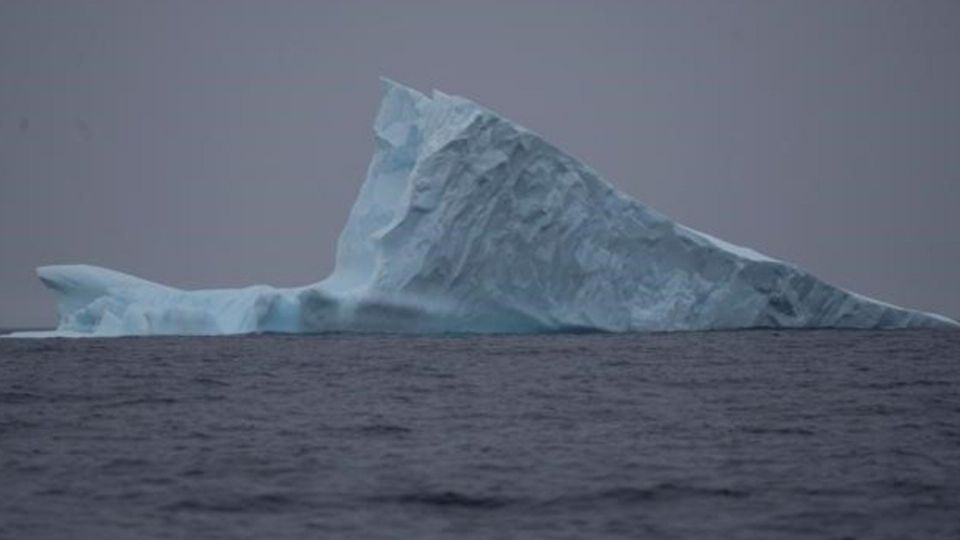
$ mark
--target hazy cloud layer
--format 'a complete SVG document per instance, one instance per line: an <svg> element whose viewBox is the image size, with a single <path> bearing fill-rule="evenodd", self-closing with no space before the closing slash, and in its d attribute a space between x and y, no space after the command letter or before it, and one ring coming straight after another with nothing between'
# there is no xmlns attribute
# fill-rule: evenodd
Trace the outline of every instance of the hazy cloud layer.
<svg viewBox="0 0 960 540"><path fill-rule="evenodd" d="M621 189L688 225L797 263L831 282L892 302L960 317L960 288L954 284L960 257L960 2L863 0L696 2L566 1L133 2L7 1L0 10L0 326L44 326L55 322L53 302L33 275L35 265L78 261L101 265L178 286L298 285L322 279L332 267L335 242L363 177L373 144L370 126L379 99L378 75L386 75L421 89L436 88L475 99L538 132L595 167Z"/></svg>

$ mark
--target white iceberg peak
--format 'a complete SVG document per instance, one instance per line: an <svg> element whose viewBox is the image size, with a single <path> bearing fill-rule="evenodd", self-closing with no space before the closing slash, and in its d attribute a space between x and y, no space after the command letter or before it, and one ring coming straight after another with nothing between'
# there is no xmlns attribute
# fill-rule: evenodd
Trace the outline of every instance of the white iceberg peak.
<svg viewBox="0 0 960 540"><path fill-rule="evenodd" d="M383 100L374 124L377 151L338 244L336 266L332 276L314 285L289 289L256 286L243 289L184 291L97 267L77 265L39 267L39 278L57 294L60 317L58 331L41 335L225 334L259 332L373 331L400 332L532 332L586 330L618 332L783 327L893 328L958 326L953 320L875 301L825 283L793 266L685 227L621 193L589 167L544 141L541 137L468 100L434 91L430 97L383 77Z"/></svg>

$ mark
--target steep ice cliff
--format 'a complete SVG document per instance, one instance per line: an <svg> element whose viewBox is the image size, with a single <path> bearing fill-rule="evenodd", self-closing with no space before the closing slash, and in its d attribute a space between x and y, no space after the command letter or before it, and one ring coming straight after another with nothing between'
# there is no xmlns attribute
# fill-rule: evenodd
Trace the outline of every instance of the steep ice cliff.
<svg viewBox="0 0 960 540"><path fill-rule="evenodd" d="M50 266L37 269L41 280L58 295L60 321L58 331L44 335L220 334L261 332L383 331L390 332L531 332L590 330L616 332L777 327L896 328L957 326L951 319L885 304L835 287L792 265L689 229L617 191L593 170L527 130L470 101L436 92L430 97L387 80L375 126L376 150L365 182L339 240L335 272L325 280L302 288L282 289L260 286L230 290L184 291L92 266Z"/></svg>

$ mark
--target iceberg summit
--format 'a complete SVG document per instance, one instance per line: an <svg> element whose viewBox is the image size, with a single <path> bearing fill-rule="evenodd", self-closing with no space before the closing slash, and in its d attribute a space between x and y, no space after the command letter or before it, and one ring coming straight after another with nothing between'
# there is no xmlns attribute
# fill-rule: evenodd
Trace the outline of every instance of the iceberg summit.
<svg viewBox="0 0 960 540"><path fill-rule="evenodd" d="M431 97L385 79L383 99L375 123L376 153L338 244L335 271L324 281L298 288L249 287L240 289L182 290L102 268L80 265L38 267L39 279L57 295L60 322L57 331L19 334L42 336L203 335L278 332L525 333L579 331L629 332L756 328L861 328L956 327L956 322L944 317L893 306L835 287L794 266L686 227L621 193L589 167L544 140L540 136L471 101L434 91Z"/></svg>

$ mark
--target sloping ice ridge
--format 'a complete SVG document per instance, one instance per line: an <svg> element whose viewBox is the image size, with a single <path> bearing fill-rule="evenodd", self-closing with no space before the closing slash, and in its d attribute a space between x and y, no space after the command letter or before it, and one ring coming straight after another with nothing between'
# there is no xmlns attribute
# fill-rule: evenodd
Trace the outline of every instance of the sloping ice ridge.
<svg viewBox="0 0 960 540"><path fill-rule="evenodd" d="M32 336L94 336L352 331L426 333L446 332L655 331L776 327L889 328L958 326L953 320L879 302L829 285L797 267L687 228L621 193L589 167L520 126L468 100L435 92L430 97L385 79L384 97L375 124L376 150L365 182L338 242L335 271L327 279L305 287L285 289L262 286L234 289L185 291L106 269L81 265L38 267L39 278L57 295L60 320L58 330Z"/></svg>

